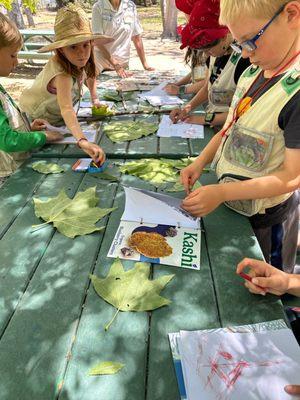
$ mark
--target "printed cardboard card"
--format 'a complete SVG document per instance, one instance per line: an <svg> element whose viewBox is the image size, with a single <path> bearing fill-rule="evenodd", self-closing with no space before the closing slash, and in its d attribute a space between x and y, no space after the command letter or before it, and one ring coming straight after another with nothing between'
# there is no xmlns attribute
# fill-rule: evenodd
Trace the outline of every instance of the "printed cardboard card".
<svg viewBox="0 0 300 400"><path fill-rule="evenodd" d="M198 270L200 269L201 237L200 221L180 208L181 200L170 196L145 190L125 187L126 200L124 213L121 218L120 224L108 253L108 257L111 257L169 265Z"/></svg>

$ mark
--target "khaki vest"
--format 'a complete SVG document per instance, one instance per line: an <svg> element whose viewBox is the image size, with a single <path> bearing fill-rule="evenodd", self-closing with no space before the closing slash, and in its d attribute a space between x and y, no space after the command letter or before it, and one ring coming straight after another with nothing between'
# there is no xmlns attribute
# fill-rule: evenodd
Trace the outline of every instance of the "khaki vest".
<svg viewBox="0 0 300 400"><path fill-rule="evenodd" d="M0 94L0 101L3 108L8 118L10 126L13 130L15 130L26 133L30 131L30 126L25 116L23 116L21 112L7 93L1 87ZM30 152L18 152L8 153L0 150L0 177L4 177L11 174L30 156Z"/></svg>
<svg viewBox="0 0 300 400"><path fill-rule="evenodd" d="M278 123L279 115L283 108L295 93L300 90L299 69L295 66L285 73L281 79L258 99L238 120L227 132L228 138L224 139L217 152L215 159L217 163L216 172L220 182L227 182L252 178L262 177L280 169L283 163L285 154L285 145L283 132ZM265 199L234 201L224 203L229 207L242 214L249 216L259 213L264 214L266 209L277 205L288 199L292 193L285 194ZM238 83L238 87L235 93L229 113L227 123L232 120L233 110L261 71L258 67L251 66L244 73Z"/></svg>
<svg viewBox="0 0 300 400"><path fill-rule="evenodd" d="M33 119L42 118L47 120L51 124L59 124L63 122L60 109L57 100L56 94L50 93L47 88L50 81L56 76L64 72L61 66L56 62L53 56L48 62L44 68L36 78L32 86L24 90L20 98L20 108L24 111ZM80 98L80 89L78 83L70 76L73 84L72 87L72 96L73 106Z"/></svg>
<svg viewBox="0 0 300 400"><path fill-rule="evenodd" d="M206 111L209 112L215 112L217 113L228 112L236 87L236 84L234 80L235 71L238 63L242 55L236 53L232 53L224 68L219 76L212 85L209 80L208 89L208 105ZM211 57L209 67L209 76L211 76L216 59L215 57Z"/></svg>

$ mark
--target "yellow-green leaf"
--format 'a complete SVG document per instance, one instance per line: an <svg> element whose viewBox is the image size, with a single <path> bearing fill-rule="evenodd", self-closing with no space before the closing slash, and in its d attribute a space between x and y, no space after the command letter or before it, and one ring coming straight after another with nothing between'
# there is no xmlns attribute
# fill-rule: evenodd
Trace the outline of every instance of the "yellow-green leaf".
<svg viewBox="0 0 300 400"><path fill-rule="evenodd" d="M95 275L91 275L91 280L95 290L99 296L109 303L113 305L117 310L111 321L106 325L105 330L108 330L112 322L113 322L119 311L146 311L155 309L169 304L171 301L159 295L161 291L174 276L174 274L170 275L165 275L153 280L148 279L150 272L150 264L141 262L137 262L132 269L125 271L120 260L116 259L112 265L108 274L104 279L99 278Z"/></svg>
<svg viewBox="0 0 300 400"><path fill-rule="evenodd" d="M53 226L56 227L59 232L68 237L73 238L79 235L83 235L104 229L104 227L98 227L94 224L116 208L102 209L97 207L99 200L96 194L96 187L92 187L83 192L78 192L73 199L70 199L63 190L55 197L45 201L35 198L34 197L35 212L36 216L41 218L47 223L39 225L35 225L32 227L38 227L49 223L53 223Z"/></svg>
<svg viewBox="0 0 300 400"><path fill-rule="evenodd" d="M108 361L104 362L102 362L96 365L92 368L90 369L89 374L90 375L92 376L97 375L108 375L115 374L124 367L124 364L116 362Z"/></svg>
<svg viewBox="0 0 300 400"><path fill-rule="evenodd" d="M103 128L103 132L109 137L111 141L116 142L120 142L134 140L139 138L143 136L147 136L156 132L158 128L158 124L154 123L151 123L143 121L123 121L121 122L113 122L106 124Z"/></svg>
<svg viewBox="0 0 300 400"><path fill-rule="evenodd" d="M55 163L48 163L41 161L39 161L32 164L32 169L33 169L38 172L43 174L60 173L66 171L62 167Z"/></svg>

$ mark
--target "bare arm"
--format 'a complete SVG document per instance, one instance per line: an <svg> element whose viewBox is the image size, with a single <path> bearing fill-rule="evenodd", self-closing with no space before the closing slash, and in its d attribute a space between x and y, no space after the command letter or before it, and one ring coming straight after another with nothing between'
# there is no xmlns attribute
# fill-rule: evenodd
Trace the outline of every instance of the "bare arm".
<svg viewBox="0 0 300 400"><path fill-rule="evenodd" d="M138 55L145 70L155 70L149 66L146 60L145 52L141 35L136 35L132 37L132 40L136 49Z"/></svg>

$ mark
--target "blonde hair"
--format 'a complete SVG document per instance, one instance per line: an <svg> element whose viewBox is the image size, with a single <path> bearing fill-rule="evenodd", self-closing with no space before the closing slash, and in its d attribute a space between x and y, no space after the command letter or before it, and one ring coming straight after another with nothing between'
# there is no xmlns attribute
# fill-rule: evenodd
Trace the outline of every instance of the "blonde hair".
<svg viewBox="0 0 300 400"><path fill-rule="evenodd" d="M15 24L4 15L5 14L0 13L0 48L9 47L15 45L21 47L23 42L22 37L20 33Z"/></svg>
<svg viewBox="0 0 300 400"><path fill-rule="evenodd" d="M241 14L245 16L256 18L272 18L277 11L283 6L290 2L286 0L220 0L220 24L227 25L233 21L238 20Z"/></svg>

